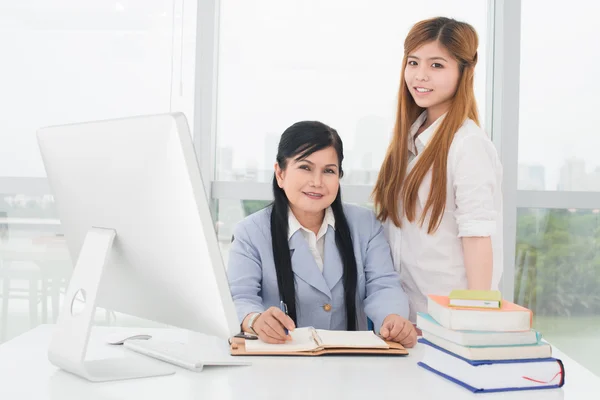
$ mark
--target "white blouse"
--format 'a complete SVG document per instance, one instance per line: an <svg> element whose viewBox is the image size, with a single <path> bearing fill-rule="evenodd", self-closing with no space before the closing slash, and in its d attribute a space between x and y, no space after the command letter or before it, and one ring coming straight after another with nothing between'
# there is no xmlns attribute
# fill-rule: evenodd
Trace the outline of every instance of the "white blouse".
<svg viewBox="0 0 600 400"><path fill-rule="evenodd" d="M502 167L495 147L484 131L473 121L468 119L457 132L450 147L447 165L447 183L446 208L438 230L430 236L427 232L430 217L426 217L422 228L418 222L423 209L427 201L431 185L431 171L426 175L418 192L415 222L411 223L406 218L402 209L402 199L399 200L399 213L403 225L399 229L390 220L384 221L384 228L391 247L396 270L400 272L402 283L410 301L410 321L416 321L416 312L427 312L427 294L448 295L452 289L467 289L467 281L461 237L492 237L493 265L492 290L498 288L503 269L502 226L502 196L501 191ZM426 119L426 111L419 116L411 128L409 144L411 155L407 173L412 169L444 117L440 118L415 138L415 134Z"/></svg>
<svg viewBox="0 0 600 400"><path fill-rule="evenodd" d="M335 217L330 206L326 210L323 222L317 234L301 225L300 223L294 215L291 210L288 210L288 242L295 232L299 230L307 242L312 255L320 271L323 272L323 267L325 235L330 225L335 230Z"/></svg>

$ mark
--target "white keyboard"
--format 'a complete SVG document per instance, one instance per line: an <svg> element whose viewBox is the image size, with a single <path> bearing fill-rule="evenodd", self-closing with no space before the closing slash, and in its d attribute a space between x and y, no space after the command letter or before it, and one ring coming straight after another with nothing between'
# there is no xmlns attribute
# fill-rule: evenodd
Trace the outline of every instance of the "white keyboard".
<svg viewBox="0 0 600 400"><path fill-rule="evenodd" d="M144 355L151 357L197 372L201 371L205 365L250 365L250 362L240 360L230 355L228 345L225 341L215 338L209 338L204 342L184 343L172 341L162 341L153 339L147 340L129 340L125 341L124 346L129 349Z"/></svg>

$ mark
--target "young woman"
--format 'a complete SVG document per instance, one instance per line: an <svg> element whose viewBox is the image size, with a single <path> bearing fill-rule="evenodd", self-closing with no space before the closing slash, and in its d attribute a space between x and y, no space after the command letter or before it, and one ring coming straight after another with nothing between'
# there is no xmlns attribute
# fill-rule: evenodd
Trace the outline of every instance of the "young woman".
<svg viewBox="0 0 600 400"><path fill-rule="evenodd" d="M409 298L411 312L410 320L415 321L417 312L427 310L427 294L448 295L452 289L497 289L502 271L502 220L501 189L502 169L495 147L480 126L473 87L474 71L477 60L478 37L473 27L466 23L440 17L419 22L411 29L404 43L404 56L399 93L395 131L374 189L374 197L379 219L384 221L385 231L391 246L396 270L400 272L403 286Z"/></svg>
<svg viewBox="0 0 600 400"><path fill-rule="evenodd" d="M366 330L368 317L382 337L412 347L416 342L416 332L408 319L408 301L402 289L398 272L394 270L390 250L381 225L370 210L342 203L339 182L342 175L343 146L336 131L321 122L304 121L294 124L282 134L278 148L273 182L274 202L271 206L247 217L235 229L228 265L228 275L232 294L243 331L256 334L267 343L283 343L291 338L286 331L305 326L334 330Z"/></svg>

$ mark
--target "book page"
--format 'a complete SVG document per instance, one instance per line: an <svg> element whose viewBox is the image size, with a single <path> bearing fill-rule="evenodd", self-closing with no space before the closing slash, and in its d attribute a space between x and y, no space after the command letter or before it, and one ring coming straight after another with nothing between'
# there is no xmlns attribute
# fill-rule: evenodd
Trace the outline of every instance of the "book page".
<svg viewBox="0 0 600 400"><path fill-rule="evenodd" d="M260 339L256 340L245 340L245 347L247 352L252 352L285 353L291 352L310 351L317 349L318 346L313 336L314 328L310 327L306 327L304 328L298 328L290 332L292 340L282 344L272 344L266 343Z"/></svg>
<svg viewBox="0 0 600 400"><path fill-rule="evenodd" d="M389 347L384 340L371 331L342 331L322 330L318 329L317 332L321 342L320 344L325 348L375 348L388 349Z"/></svg>

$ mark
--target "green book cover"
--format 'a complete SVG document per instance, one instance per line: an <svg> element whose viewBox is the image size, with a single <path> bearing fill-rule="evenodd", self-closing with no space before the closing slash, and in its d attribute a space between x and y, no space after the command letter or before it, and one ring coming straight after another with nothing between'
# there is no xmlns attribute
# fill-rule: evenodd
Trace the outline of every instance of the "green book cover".
<svg viewBox="0 0 600 400"><path fill-rule="evenodd" d="M492 301L496 301L501 302L502 298L501 292L497 290L454 290L449 294L449 299L471 300Z"/></svg>

